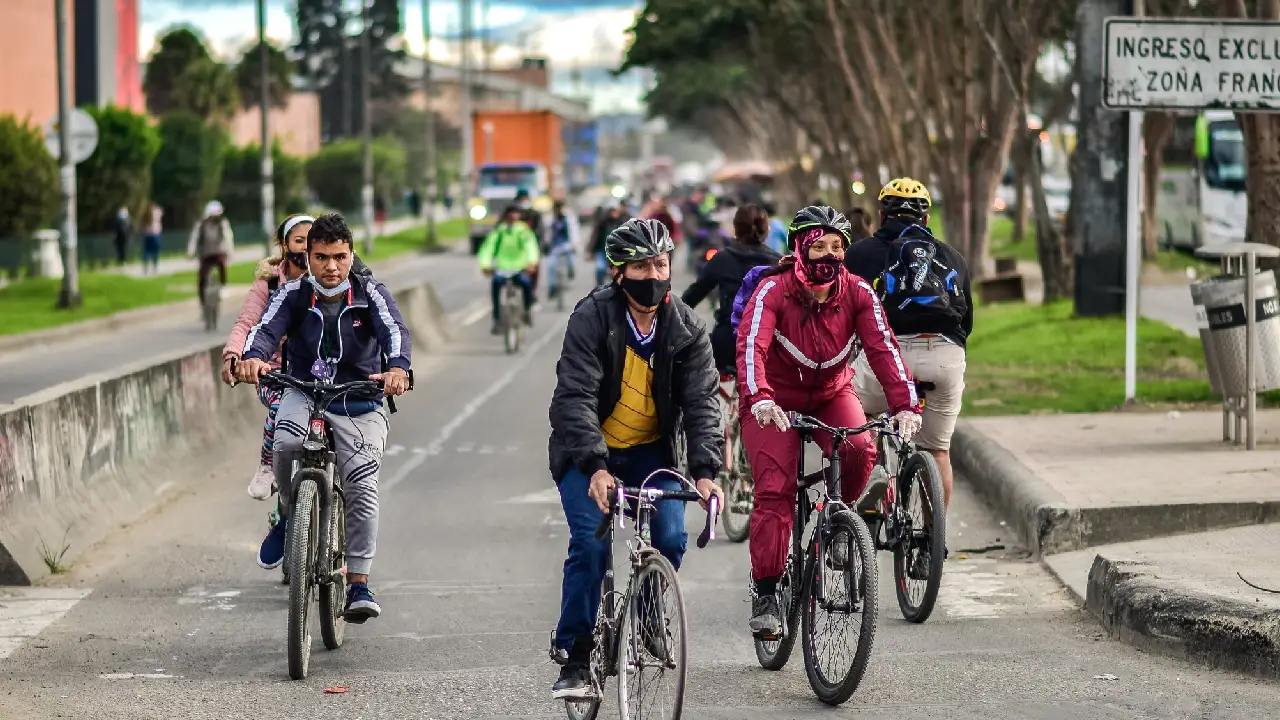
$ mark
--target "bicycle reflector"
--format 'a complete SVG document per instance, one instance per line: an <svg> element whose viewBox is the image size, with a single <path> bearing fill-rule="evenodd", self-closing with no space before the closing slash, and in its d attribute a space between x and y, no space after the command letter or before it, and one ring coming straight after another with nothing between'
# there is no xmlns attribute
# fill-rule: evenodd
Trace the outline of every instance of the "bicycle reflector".
<svg viewBox="0 0 1280 720"><path fill-rule="evenodd" d="M717 254L718 250L714 248L706 250L705 256L705 260L709 261Z"/></svg>
<svg viewBox="0 0 1280 720"><path fill-rule="evenodd" d="M320 418L316 418L311 421L311 432L316 435L323 436L325 432L325 427L324 420Z"/></svg>

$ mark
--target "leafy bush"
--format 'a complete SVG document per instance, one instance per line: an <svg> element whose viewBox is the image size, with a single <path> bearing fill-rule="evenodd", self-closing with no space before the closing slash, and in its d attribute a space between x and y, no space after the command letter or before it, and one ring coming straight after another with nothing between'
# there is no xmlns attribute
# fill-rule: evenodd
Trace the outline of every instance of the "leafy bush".
<svg viewBox="0 0 1280 720"><path fill-rule="evenodd" d="M98 128L99 140L93 154L77 166L77 204L78 226L82 232L100 232L112 229L117 211L122 205L129 209L132 217L140 218L151 189L152 164L160 148L159 135L146 116L124 108L87 106L83 109L94 118Z"/></svg>
<svg viewBox="0 0 1280 720"><path fill-rule="evenodd" d="M204 205L216 195L220 185L223 167L223 153L229 138L224 130L189 112L179 111L165 116L160 123L161 148L154 161L152 196L155 202L164 208L167 224L171 221L170 227L194 224L202 215Z"/></svg>
<svg viewBox="0 0 1280 720"><path fill-rule="evenodd" d="M5 169L0 175L0 237L24 237L51 222L58 212L59 194L58 166L46 149L41 129L31 126L25 121L20 122L11 115L2 115L0 119L0 166Z"/></svg>
<svg viewBox="0 0 1280 720"><path fill-rule="evenodd" d="M322 203L346 211L353 211L361 206L363 151L361 142L358 138L329 143L306 162L306 175L308 184L316 193ZM397 197L404 187L406 158L403 146L394 137L378 137L373 142L373 167L375 192L387 198Z"/></svg>
<svg viewBox="0 0 1280 720"><path fill-rule="evenodd" d="M234 222L257 223L261 217L261 154L259 145L252 144L242 147L227 147L224 151L224 167L218 197L224 206L228 218ZM275 214L278 220L289 214L307 211L305 184L305 170L302 158L285 153L277 142L272 143L273 181L275 196Z"/></svg>

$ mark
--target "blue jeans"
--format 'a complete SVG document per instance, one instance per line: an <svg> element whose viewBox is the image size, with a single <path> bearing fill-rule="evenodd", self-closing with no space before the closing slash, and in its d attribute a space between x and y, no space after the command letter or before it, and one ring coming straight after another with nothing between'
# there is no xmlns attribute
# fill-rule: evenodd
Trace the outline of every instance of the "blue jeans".
<svg viewBox="0 0 1280 720"><path fill-rule="evenodd" d="M568 651L577 638L589 638L592 633L601 598L601 584L605 574L609 538L597 540L594 534L603 516L596 504L588 495L590 480L574 466L560 479L559 490L570 535L568 555L564 565L560 619L556 631L556 647ZM659 502L649 525L653 544L678 570L687 547L683 501L665 500ZM636 488L655 470L666 466L662 461L662 453L656 444L619 451L610 451L609 471L627 487ZM680 482L669 476L658 476L648 486L679 490Z"/></svg>
<svg viewBox="0 0 1280 720"><path fill-rule="evenodd" d="M501 293L503 288L508 281L513 282L520 286L523 292L523 298L524 308L526 312L531 308L534 299L532 282L528 274L523 272L509 277L502 277L496 274L494 275L491 286L492 310L493 321L497 323L499 319L499 309L501 301Z"/></svg>

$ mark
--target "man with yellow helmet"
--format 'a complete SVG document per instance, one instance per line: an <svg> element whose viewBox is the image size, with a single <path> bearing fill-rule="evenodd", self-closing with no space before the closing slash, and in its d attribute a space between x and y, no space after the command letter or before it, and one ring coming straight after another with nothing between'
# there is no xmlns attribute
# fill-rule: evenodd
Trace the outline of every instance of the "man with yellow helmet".
<svg viewBox="0 0 1280 720"><path fill-rule="evenodd" d="M847 270L871 282L880 297L890 326L899 340L903 360L916 381L934 385L927 393L917 445L929 451L936 459L943 478L945 501L949 504L953 478L949 453L950 442L961 407L964 384L966 339L972 332L973 319L969 267L960 251L934 238L928 229L931 196L923 183L906 176L889 181L879 193L880 228L870 237L854 243L844 256ZM855 362L855 387L868 415L886 410L884 392L863 355ZM868 497L873 500L887 488L886 478L872 477Z"/></svg>

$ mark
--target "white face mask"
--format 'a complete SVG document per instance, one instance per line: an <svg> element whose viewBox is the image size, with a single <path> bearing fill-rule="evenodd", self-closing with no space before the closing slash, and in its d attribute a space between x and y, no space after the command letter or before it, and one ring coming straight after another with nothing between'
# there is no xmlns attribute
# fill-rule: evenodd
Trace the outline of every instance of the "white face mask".
<svg viewBox="0 0 1280 720"><path fill-rule="evenodd" d="M346 292L350 287L350 282L349 278L345 279L337 286L333 288L326 288L320 284L314 275L308 275L308 279L316 291L327 298L332 298Z"/></svg>

